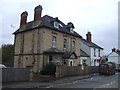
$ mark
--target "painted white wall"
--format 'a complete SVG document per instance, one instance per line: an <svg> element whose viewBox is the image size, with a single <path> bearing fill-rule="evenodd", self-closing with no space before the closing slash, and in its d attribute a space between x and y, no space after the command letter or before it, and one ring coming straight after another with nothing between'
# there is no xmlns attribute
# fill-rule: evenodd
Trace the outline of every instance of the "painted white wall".
<svg viewBox="0 0 120 90"><path fill-rule="evenodd" d="M96 48L96 53L95 51L96 55L96 58L94 55L94 47L90 47L83 42L81 40L80 44L80 48L89 55L90 55L90 64L91 66L95 66L94 63L95 58L96 59L100 59L99 58L103 56L103 51L104 50L100 49L100 57L99 56L99 48ZM96 62L96 66L98 66L99 66L99 63Z"/></svg>
<svg viewBox="0 0 120 90"><path fill-rule="evenodd" d="M119 58L117 53L113 52L108 56L108 62L115 62L116 64L120 64L120 61L118 61Z"/></svg>
<svg viewBox="0 0 120 90"><path fill-rule="evenodd" d="M94 48L92 46L91 49L91 56L90 54L91 62L91 66L99 66L99 62L96 61L95 63L94 60L99 59L100 59L101 56L103 56L103 51L104 50L100 49L100 58L99 55L99 48L95 48L95 50L96 56L94 56Z"/></svg>

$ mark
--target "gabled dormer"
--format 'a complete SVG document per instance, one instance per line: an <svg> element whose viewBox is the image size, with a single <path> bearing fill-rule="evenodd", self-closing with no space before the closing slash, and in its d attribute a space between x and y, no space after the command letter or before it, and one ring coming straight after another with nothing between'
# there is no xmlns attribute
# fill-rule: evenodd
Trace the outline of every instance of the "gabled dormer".
<svg viewBox="0 0 120 90"><path fill-rule="evenodd" d="M59 23L56 21L54 21L54 26L55 28L59 28Z"/></svg>
<svg viewBox="0 0 120 90"><path fill-rule="evenodd" d="M73 29L75 28L72 22L69 22L67 25L68 28L71 33L74 33L74 30Z"/></svg>

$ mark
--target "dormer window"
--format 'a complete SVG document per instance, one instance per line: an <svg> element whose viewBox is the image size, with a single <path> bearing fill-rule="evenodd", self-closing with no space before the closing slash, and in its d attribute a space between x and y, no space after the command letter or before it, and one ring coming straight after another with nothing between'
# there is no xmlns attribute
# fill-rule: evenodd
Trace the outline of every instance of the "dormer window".
<svg viewBox="0 0 120 90"><path fill-rule="evenodd" d="M73 33L74 33L73 29L74 28L70 27L70 32Z"/></svg>
<svg viewBox="0 0 120 90"><path fill-rule="evenodd" d="M55 28L59 28L59 23L55 21L54 24L54 26Z"/></svg>
<svg viewBox="0 0 120 90"><path fill-rule="evenodd" d="M73 29L75 28L73 24L74 23L69 22L67 25L68 28L71 33L74 33Z"/></svg>

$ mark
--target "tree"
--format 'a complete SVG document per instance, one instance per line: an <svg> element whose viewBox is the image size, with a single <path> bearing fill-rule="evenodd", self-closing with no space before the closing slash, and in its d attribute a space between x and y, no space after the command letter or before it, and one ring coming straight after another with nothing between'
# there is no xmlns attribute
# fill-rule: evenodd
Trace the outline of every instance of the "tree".
<svg viewBox="0 0 120 90"><path fill-rule="evenodd" d="M14 51L14 45L10 44L4 44L6 45L2 45L2 63L5 64L5 65L10 67L13 66L14 60L14 55L13 57Z"/></svg>

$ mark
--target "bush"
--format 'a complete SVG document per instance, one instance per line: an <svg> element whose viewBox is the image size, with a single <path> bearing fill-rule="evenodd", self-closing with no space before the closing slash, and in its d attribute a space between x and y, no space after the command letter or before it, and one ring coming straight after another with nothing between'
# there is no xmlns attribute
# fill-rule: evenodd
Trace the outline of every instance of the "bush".
<svg viewBox="0 0 120 90"><path fill-rule="evenodd" d="M107 62L113 65L115 67L116 67L116 63L114 62Z"/></svg>
<svg viewBox="0 0 120 90"><path fill-rule="evenodd" d="M40 74L45 75L55 75L56 69L56 67L54 63L48 63L50 64L46 64L46 66L44 66L42 70L41 69Z"/></svg>

